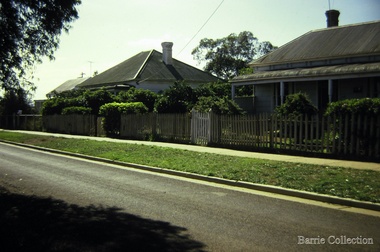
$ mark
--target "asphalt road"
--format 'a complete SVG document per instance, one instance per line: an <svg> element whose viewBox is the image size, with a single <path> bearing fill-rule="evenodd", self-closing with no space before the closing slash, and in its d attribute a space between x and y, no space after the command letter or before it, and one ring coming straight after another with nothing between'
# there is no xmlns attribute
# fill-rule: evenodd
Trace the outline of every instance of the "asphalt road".
<svg viewBox="0 0 380 252"><path fill-rule="evenodd" d="M34 248L40 251L289 251L380 251L380 217L309 204L278 198L273 195L269 197L258 194L254 191L239 189L148 172L91 161L42 152L0 143L0 234L0 251L14 251ZM350 243L372 243L355 245Z"/></svg>

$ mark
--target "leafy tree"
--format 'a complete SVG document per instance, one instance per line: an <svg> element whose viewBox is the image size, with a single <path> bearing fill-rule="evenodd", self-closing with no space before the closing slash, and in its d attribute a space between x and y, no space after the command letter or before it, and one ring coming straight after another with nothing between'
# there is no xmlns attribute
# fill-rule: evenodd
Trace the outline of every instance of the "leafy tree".
<svg viewBox="0 0 380 252"><path fill-rule="evenodd" d="M233 33L226 37L216 40L205 38L201 40L199 45L192 52L193 57L200 62L204 61L206 64L204 70L224 79L229 79L238 75L240 70L243 69L248 68L248 64L254 59L266 54L276 48L269 42L260 42L251 32L245 31L237 35Z"/></svg>
<svg viewBox="0 0 380 252"><path fill-rule="evenodd" d="M197 98L202 97L216 96L219 97L230 97L231 95L231 85L227 82L218 82L216 83L211 83L203 84L195 88L194 92Z"/></svg>
<svg viewBox="0 0 380 252"><path fill-rule="evenodd" d="M240 69L238 75L245 75L252 74L254 73L253 68L247 67L248 68L244 68Z"/></svg>
<svg viewBox="0 0 380 252"><path fill-rule="evenodd" d="M187 102L182 100L176 100L172 97L166 96L160 96L156 101L154 110L159 113L185 113L191 110L191 108L189 107Z"/></svg>
<svg viewBox="0 0 380 252"><path fill-rule="evenodd" d="M41 110L42 115L47 115L62 114L63 110L68 107L79 107L84 106L83 101L81 97L72 97L68 98L64 97L56 97L48 99L43 103Z"/></svg>
<svg viewBox="0 0 380 252"><path fill-rule="evenodd" d="M87 90L83 89L72 89L74 90L70 90L64 91L59 93L55 91L52 92L50 97L54 97L69 98L75 98L83 95L83 93Z"/></svg>
<svg viewBox="0 0 380 252"><path fill-rule="evenodd" d="M27 92L20 88L18 89L11 89L6 91L3 98L0 98L0 115L11 115L17 113L20 109L24 115L32 112L31 102Z"/></svg>
<svg viewBox="0 0 380 252"><path fill-rule="evenodd" d="M43 57L47 57L53 59L53 53L58 48L59 42L59 37L62 31L68 32L70 28L70 23L78 18L78 12L76 8L81 2L80 0L58 0L54 1L50 0L2 0L0 4L0 82L1 88L5 90L13 89L18 89L25 86L32 86L32 82L26 82L24 77L26 73L34 63L40 63Z"/></svg>
<svg viewBox="0 0 380 252"><path fill-rule="evenodd" d="M196 101L196 97L193 90L191 86L183 82L177 82L173 85L169 87L171 88L165 90L160 97L156 100L155 107L155 111L162 113L185 113L191 110Z"/></svg>
<svg viewBox="0 0 380 252"><path fill-rule="evenodd" d="M195 104L194 109L201 112L207 112L211 110L215 113L221 115L233 115L244 114L244 111L232 100L226 97L221 98L213 96L208 96L210 97L200 97L197 103Z"/></svg>
<svg viewBox="0 0 380 252"><path fill-rule="evenodd" d="M42 114L45 115L61 114L64 109L68 107L86 107L90 109L92 114L98 115L99 111L99 108L106 103L110 103L115 101L115 97L108 91L104 89L100 89L95 91L85 90L86 91L80 90L61 93L54 97L47 100L43 103L42 110Z"/></svg>
<svg viewBox="0 0 380 252"><path fill-rule="evenodd" d="M103 88L95 91L86 90L83 94L83 103L85 107L87 107L91 108L92 113L96 115L99 113L99 109L102 105L113 102L115 101L115 97L108 91Z"/></svg>

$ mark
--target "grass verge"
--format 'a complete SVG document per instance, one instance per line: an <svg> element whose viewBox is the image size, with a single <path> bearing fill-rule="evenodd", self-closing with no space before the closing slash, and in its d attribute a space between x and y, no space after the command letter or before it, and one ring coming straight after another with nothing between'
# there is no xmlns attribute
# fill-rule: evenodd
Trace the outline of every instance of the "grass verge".
<svg viewBox="0 0 380 252"><path fill-rule="evenodd" d="M200 174L228 179L276 186L354 199L380 203L380 172L368 170L363 170L296 163L274 161L250 158L237 157L206 153L202 153L183 150L138 144L115 143L91 140L59 138L57 137L34 135L12 132L0 131L0 139L43 147L55 149L126 162Z"/></svg>

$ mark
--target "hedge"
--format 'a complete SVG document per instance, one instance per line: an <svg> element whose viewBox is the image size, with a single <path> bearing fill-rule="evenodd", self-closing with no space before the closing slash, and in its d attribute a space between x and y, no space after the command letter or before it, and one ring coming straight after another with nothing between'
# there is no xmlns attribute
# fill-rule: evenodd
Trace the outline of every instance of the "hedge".
<svg viewBox="0 0 380 252"><path fill-rule="evenodd" d="M92 109L87 107L79 106L74 106L70 107L67 107L62 110L62 115L76 114L80 114L84 115L87 114L91 114Z"/></svg>
<svg viewBox="0 0 380 252"><path fill-rule="evenodd" d="M104 117L103 123L103 127L107 134L108 135L118 135L120 131L121 117L122 114L142 114L148 112L148 108L141 102L121 103L114 102L112 103L108 103L101 106L99 110L99 114Z"/></svg>
<svg viewBox="0 0 380 252"><path fill-rule="evenodd" d="M335 115L357 114L368 115L379 115L380 113L380 98L364 98L360 99L348 99L330 103L327 108L325 114L326 116Z"/></svg>

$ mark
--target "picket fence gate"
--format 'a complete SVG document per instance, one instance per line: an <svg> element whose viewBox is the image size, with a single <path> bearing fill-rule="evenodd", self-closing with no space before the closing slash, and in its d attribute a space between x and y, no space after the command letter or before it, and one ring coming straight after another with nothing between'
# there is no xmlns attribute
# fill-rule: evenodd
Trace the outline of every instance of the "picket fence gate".
<svg viewBox="0 0 380 252"><path fill-rule="evenodd" d="M191 126L191 141L193 144L204 145L208 145L211 141L211 119L212 113L208 113L200 112L193 110L192 109Z"/></svg>

